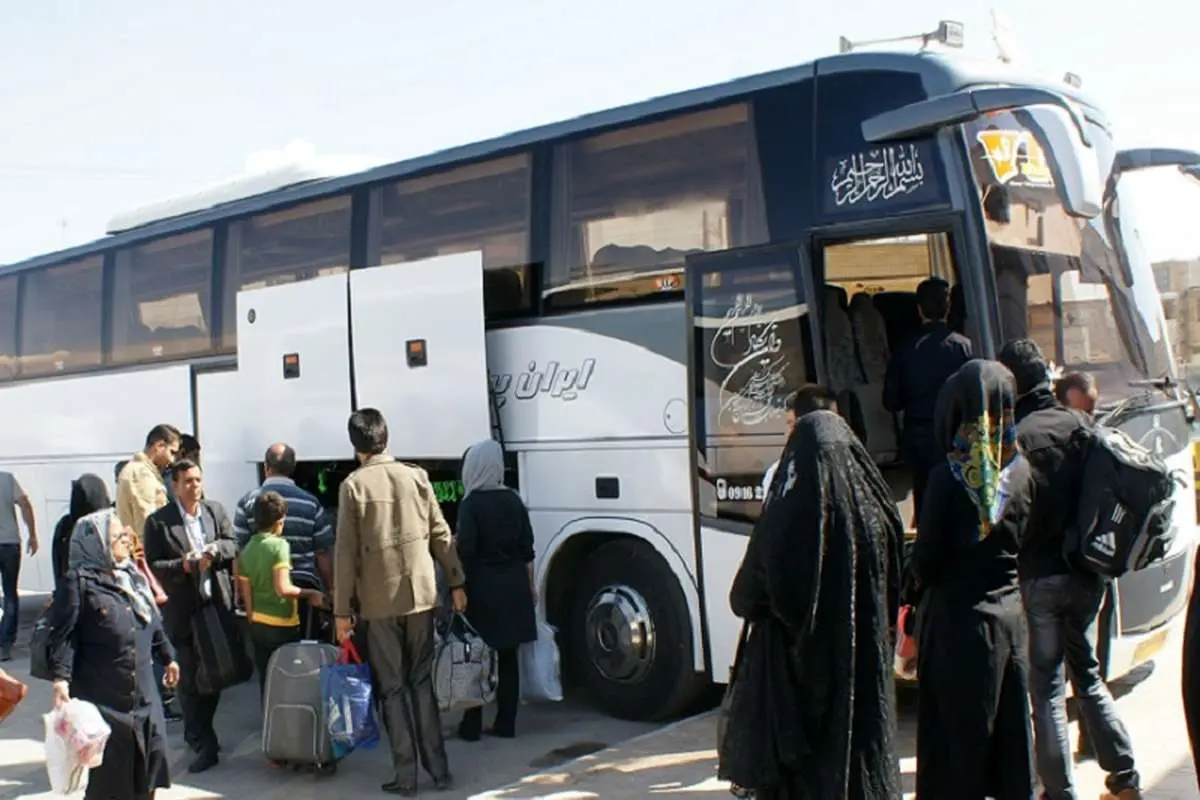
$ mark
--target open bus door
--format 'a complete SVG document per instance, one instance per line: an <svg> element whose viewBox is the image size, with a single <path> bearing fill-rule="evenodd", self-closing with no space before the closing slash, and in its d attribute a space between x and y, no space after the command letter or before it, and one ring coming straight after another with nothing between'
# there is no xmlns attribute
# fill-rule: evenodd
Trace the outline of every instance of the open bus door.
<svg viewBox="0 0 1200 800"><path fill-rule="evenodd" d="M492 435L483 318L482 254L474 252L351 271L301 282L241 291L238 296L238 380L242 460L257 464L271 442L287 441L304 461L345 460L353 458L345 426L349 415L355 408L378 408L389 421L389 452L406 461L459 460L468 446Z"/></svg>
<svg viewBox="0 0 1200 800"><path fill-rule="evenodd" d="M809 314L810 278L806 257L798 246L766 246L688 256L686 282L692 343L690 363L692 446L696 457L697 513L696 553L711 674L715 681L724 682L734 657L740 622L729 609L729 590L761 506L763 472L780 457L786 434L784 404L788 393L819 375L813 348L813 315Z"/></svg>

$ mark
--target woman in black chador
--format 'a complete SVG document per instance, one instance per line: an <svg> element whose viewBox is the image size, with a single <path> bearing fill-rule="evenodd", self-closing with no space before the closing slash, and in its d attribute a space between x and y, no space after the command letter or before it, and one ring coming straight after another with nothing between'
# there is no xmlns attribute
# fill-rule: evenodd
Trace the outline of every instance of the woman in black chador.
<svg viewBox="0 0 1200 800"><path fill-rule="evenodd" d="M1193 574L1193 584L1186 617L1182 661L1182 683L1184 710L1197 781L1200 786L1200 551L1197 551Z"/></svg>
<svg viewBox="0 0 1200 800"><path fill-rule="evenodd" d="M897 755L891 624L897 615L903 526L886 484L852 429L835 412L819 411L803 416L795 426L730 593L732 611L750 624L731 685L720 755L722 777L766 800L899 800L902 795Z"/></svg>
<svg viewBox="0 0 1200 800"><path fill-rule="evenodd" d="M908 586L918 604L917 624L919 697L916 795L921 800L1032 800L1035 789L1028 694L1027 633L1018 584L1017 557L1031 502L1031 479L1027 463L1019 456L1014 418L1015 390L1012 374L997 362L977 360L967 363L947 381L938 398L934 429L946 458L929 476L917 537L909 563Z"/></svg>

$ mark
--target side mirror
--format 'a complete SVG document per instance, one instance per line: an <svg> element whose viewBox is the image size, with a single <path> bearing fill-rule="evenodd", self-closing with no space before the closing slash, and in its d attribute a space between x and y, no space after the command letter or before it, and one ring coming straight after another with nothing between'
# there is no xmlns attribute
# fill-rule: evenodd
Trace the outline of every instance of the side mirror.
<svg viewBox="0 0 1200 800"><path fill-rule="evenodd" d="M1189 166L1180 166L1179 169L1184 175L1191 178L1199 183L1200 183L1200 165L1193 165Z"/></svg>
<svg viewBox="0 0 1200 800"><path fill-rule="evenodd" d="M1186 175L1200 175L1200 153L1194 151L1170 148L1138 148L1119 151L1115 155L1112 169L1114 177L1127 172L1166 166L1176 166Z"/></svg>
<svg viewBox="0 0 1200 800"><path fill-rule="evenodd" d="M1051 173L1061 192L1064 209L1072 216L1088 219L1098 216L1102 209L1103 192L1098 165L1085 118L1076 105L1063 95L1047 90L1028 87L989 87L963 90L910 104L872 117L861 123L865 141L876 143L931 134L943 128L968 122L992 112L1021 110L1022 120L1041 141ZM1028 109L1033 106L1046 106L1045 113L1031 114Z"/></svg>

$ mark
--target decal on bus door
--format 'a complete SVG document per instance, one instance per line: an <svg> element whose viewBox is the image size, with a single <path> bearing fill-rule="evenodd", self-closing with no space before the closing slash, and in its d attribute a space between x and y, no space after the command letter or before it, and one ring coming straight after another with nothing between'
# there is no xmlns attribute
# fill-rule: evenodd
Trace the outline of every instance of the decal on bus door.
<svg viewBox="0 0 1200 800"><path fill-rule="evenodd" d="M916 143L884 146L853 154L838 159L830 180L830 187L835 205L839 207L890 200L912 194L925 185L926 170Z"/></svg>

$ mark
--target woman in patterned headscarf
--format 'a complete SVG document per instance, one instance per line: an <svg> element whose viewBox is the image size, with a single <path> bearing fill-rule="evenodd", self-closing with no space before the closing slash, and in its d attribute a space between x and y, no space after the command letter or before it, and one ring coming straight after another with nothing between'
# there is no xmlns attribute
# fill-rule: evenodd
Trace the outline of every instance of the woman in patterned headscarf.
<svg viewBox="0 0 1200 800"><path fill-rule="evenodd" d="M968 800L1031 800L1035 790L1027 680L1027 634L1018 585L1017 556L1033 497L1030 470L1018 451L1014 418L1015 390L1012 374L998 362L975 360L964 365L946 383L939 395L934 426L945 459L930 475L909 568L909 590L919 605L917 618L919 701L917 773L917 798Z"/></svg>

